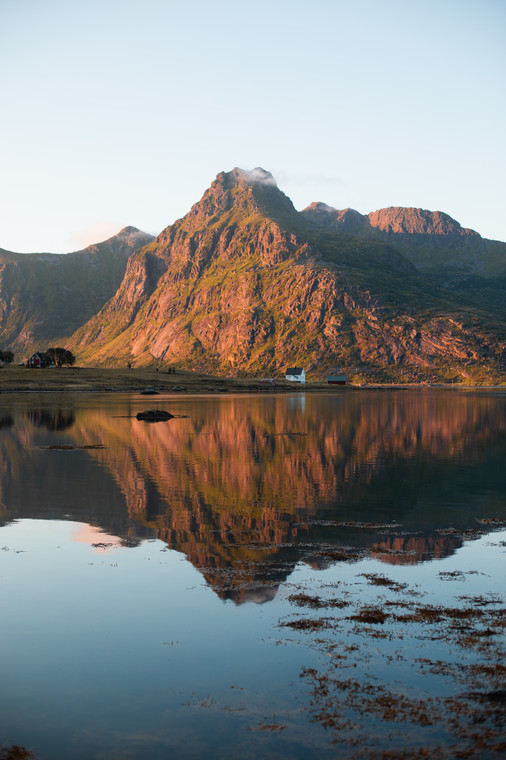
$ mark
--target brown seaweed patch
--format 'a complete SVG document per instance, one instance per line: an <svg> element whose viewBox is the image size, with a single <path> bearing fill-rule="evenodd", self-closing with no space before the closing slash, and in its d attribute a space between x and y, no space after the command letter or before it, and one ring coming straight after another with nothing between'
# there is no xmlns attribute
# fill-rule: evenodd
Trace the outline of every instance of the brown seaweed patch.
<svg viewBox="0 0 506 760"><path fill-rule="evenodd" d="M486 701L498 704L506 705L506 689L500 689L493 691L487 692L481 693L483 692L472 693L471 692L469 696L474 699L481 701Z"/></svg>
<svg viewBox="0 0 506 760"><path fill-rule="evenodd" d="M301 607L309 607L313 609L338 608L340 609L349 605L349 602L337 598L326 599L316 596L310 595L303 593L289 595L288 599L291 603Z"/></svg>
<svg viewBox="0 0 506 760"><path fill-rule="evenodd" d="M506 629L506 611L501 599L492 594L456 597L463 604L424 604L404 597L385 602L379 594L390 585L390 578L377 574L363 574L378 591L376 603L365 606L350 596L348 604L354 604L349 617L333 619L331 631L311 636L311 624L307 622L303 626L310 634L303 641L326 657L323 667L301 669L300 677L311 687L308 695L310 719L329 731L336 746L350 748L344 755L350 758L430 759L499 757L506 749L504 737L506 694L506 670L502 641L499 636ZM373 647L371 642L385 639L402 641L408 639L428 642L421 645L422 656L412 660L404 646L382 650L379 643ZM298 588L289 601L310 608L321 609L325 602L316 594ZM393 670L390 682L375 670L378 657L384 666L401 661L400 670ZM402 676L405 666L417 671L417 690L413 695L411 680ZM353 627L346 642L333 633L347 631L344 620L366 625ZM454 577L460 578L476 571L458 572ZM342 678L351 667L355 678ZM405 745L402 735L414 737ZM443 648L432 642L445 642Z"/></svg>
<svg viewBox="0 0 506 760"><path fill-rule="evenodd" d="M410 698L405 694L397 694L381 685L366 683L351 678L345 679L338 679L330 675L319 672L312 668L302 668L301 677L309 679L312 684L314 696L319 700L325 699L323 724L327 726L339 725L343 706L354 711L359 710L361 714L375 715L386 721L409 722L423 726L432 725L438 721L439 713L436 701L432 699L416 699ZM340 698L336 700L338 694Z"/></svg>
<svg viewBox="0 0 506 760"><path fill-rule="evenodd" d="M459 570L454 571L442 571L438 574L441 580L445 580L452 581L450 580L465 581L465 573Z"/></svg>
<svg viewBox="0 0 506 760"><path fill-rule="evenodd" d="M506 665L499 663L475 663L470 665L469 669L472 674L481 678L486 678L490 680L494 680L499 679L506 684Z"/></svg>
<svg viewBox="0 0 506 760"><path fill-rule="evenodd" d="M476 607L484 607L490 605L494 605L501 604L500 598L496 596L489 596L477 595L473 596L463 595L458 597L460 600L468 602L472 604Z"/></svg>
<svg viewBox="0 0 506 760"><path fill-rule="evenodd" d="M398 582L385 576L381 574L371 573L362 573L360 577L365 577L372 585L385 587L395 591L399 591L404 590L408 588L408 584Z"/></svg>
<svg viewBox="0 0 506 760"><path fill-rule="evenodd" d="M421 605L416 607L408 614L397 616L397 620L404 623L409 622L432 624L441 622L445 620L462 620L475 621L483 616L483 611L479 609L467 608L451 608L435 605Z"/></svg>
<svg viewBox="0 0 506 760"><path fill-rule="evenodd" d="M384 602L384 607L391 607L408 609L412 609L413 604L411 601L395 600L388 600Z"/></svg>
<svg viewBox="0 0 506 760"><path fill-rule="evenodd" d="M0 744L0 760L36 760L35 754L26 748L20 745L13 745L9 747L1 746Z"/></svg>
<svg viewBox="0 0 506 760"><path fill-rule="evenodd" d="M366 606L360 609L357 613L346 618L348 620L352 620L360 623L371 624L384 624L389 616L385 611L378 607Z"/></svg>
<svg viewBox="0 0 506 760"><path fill-rule="evenodd" d="M332 621L326 618L308 619L310 618L300 618L293 620L280 622L279 627L286 627L297 630L312 632L328 629L332 627Z"/></svg>

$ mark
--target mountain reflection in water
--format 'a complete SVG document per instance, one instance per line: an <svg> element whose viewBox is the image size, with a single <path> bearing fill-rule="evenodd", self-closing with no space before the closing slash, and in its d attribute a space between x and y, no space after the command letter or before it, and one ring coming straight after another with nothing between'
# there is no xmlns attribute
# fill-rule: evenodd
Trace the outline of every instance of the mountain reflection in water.
<svg viewBox="0 0 506 760"><path fill-rule="evenodd" d="M120 537L126 547L152 535L161 538L170 548L183 552L223 599L268 601L300 560L317 568L371 554L387 563L416 563L455 553L465 539L474 537L506 519L504 500L504 462L506 458L505 395L428 391L418 392L348 392L324 395L170 398L150 399L150 406L189 416L151 425L135 419L135 415L147 402L135 396L67 396L59 399L1 398L0 417L8 422L1 431L0 519L5 523L23 517L70 519L88 523Z"/></svg>

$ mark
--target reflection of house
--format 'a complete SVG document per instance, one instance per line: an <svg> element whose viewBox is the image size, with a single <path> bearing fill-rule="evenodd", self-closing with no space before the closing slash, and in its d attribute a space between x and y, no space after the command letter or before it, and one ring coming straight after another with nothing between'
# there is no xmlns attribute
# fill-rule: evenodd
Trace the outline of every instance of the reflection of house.
<svg viewBox="0 0 506 760"><path fill-rule="evenodd" d="M327 378L327 384L334 384L345 385L347 380L347 376L340 370L336 368L334 368L329 371Z"/></svg>
<svg viewBox="0 0 506 760"><path fill-rule="evenodd" d="M27 361L27 367L35 367L39 368L48 366L49 362L46 359L45 355L41 352L35 352Z"/></svg>
<svg viewBox="0 0 506 760"><path fill-rule="evenodd" d="M293 367L291 368L287 368L285 374L285 379L289 381L294 382L305 383L305 371L303 368Z"/></svg>

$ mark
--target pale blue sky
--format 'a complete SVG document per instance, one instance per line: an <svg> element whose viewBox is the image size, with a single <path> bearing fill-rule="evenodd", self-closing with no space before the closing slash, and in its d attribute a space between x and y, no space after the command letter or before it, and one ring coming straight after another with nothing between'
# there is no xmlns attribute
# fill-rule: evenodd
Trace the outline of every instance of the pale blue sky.
<svg viewBox="0 0 506 760"><path fill-rule="evenodd" d="M338 208L352 207L364 213L395 204L442 210L486 237L506 240L506 0L346 0L215 0L0 0L0 247L16 251L70 251L105 238L129 223L155 235L190 209L221 170L261 166L270 171L299 210L318 199Z"/></svg>

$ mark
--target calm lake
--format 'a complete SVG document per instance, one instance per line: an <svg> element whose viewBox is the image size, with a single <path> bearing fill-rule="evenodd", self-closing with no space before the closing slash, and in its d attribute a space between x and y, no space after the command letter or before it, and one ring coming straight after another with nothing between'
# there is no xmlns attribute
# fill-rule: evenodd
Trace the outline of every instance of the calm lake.
<svg viewBox="0 0 506 760"><path fill-rule="evenodd" d="M506 668L504 664L506 617L506 391L347 391L331 394L185 397L114 394L0 394L0 746L23 745L40 760L278 759L456 757L497 758L505 753ZM152 424L136 420L135 413L148 408L169 410L176 418Z"/></svg>

